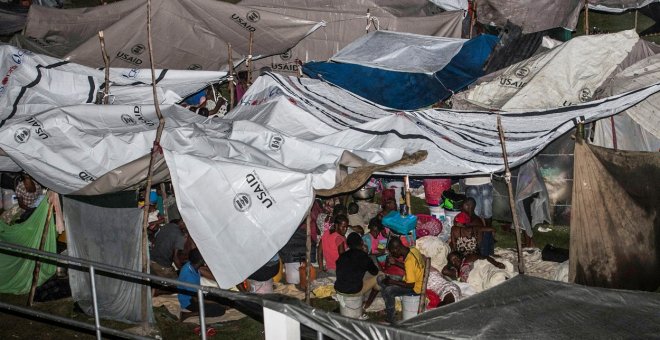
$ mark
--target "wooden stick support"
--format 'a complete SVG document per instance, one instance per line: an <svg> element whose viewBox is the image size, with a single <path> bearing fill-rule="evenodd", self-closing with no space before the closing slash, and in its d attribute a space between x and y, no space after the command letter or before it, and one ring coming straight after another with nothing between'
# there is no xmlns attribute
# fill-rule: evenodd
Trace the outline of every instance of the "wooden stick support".
<svg viewBox="0 0 660 340"><path fill-rule="evenodd" d="M160 189L163 202L163 216L165 220L165 223L169 223L169 217L168 210L165 208L164 203L167 200L168 196L167 197L166 187L164 182L163 182L161 183L160 184Z"/></svg>
<svg viewBox="0 0 660 340"><path fill-rule="evenodd" d="M426 293L429 275L430 275L431 259L428 257L424 256L425 266L423 280L422 290L420 296L420 300L418 310L418 314L420 314L424 312L426 305Z"/></svg>
<svg viewBox="0 0 660 340"><path fill-rule="evenodd" d="M99 30L98 34L100 42L103 60L104 61L105 79L104 84L103 97L101 101L102 104L108 104L109 86L110 86L109 81L109 59L105 45L104 36L104 32Z"/></svg>
<svg viewBox="0 0 660 340"><path fill-rule="evenodd" d="M230 43L227 43L228 51L228 77L230 97L229 106L228 112L234 108L235 102L235 96L234 73L234 68L232 54L232 47Z"/></svg>
<svg viewBox="0 0 660 340"><path fill-rule="evenodd" d="M35 260L35 266L33 271L33 275L31 287L29 294L27 305L32 306L38 283L39 274L40 274L41 263L39 260ZM48 202L48 211L39 246L39 250L43 251L46 243L51 218L54 207Z"/></svg>
<svg viewBox="0 0 660 340"><path fill-rule="evenodd" d="M588 0L585 0L584 6L585 10L585 18L584 27L585 35L589 35L589 6L588 8L589 3Z"/></svg>
<svg viewBox="0 0 660 340"><path fill-rule="evenodd" d="M305 274L306 278L305 283L305 302L310 305L311 287L311 261L311 249L312 245L311 234L311 212L313 207L315 203L315 194L313 197L312 203L307 214L306 221L306 267Z"/></svg>
<svg viewBox="0 0 660 340"><path fill-rule="evenodd" d="M499 113L497 113L497 126L502 150L505 169L505 180L507 184L509 198L509 202L512 213L514 228L515 228L517 245L518 255L518 270L520 274L524 274L525 269L524 264L524 258L522 252L522 245L520 225L518 219L516 208L514 201L514 193L511 182L511 174L508 162L508 157L506 147L504 131L501 122L501 117Z"/></svg>
<svg viewBox="0 0 660 340"><path fill-rule="evenodd" d="M147 0L147 20L148 48L151 71L153 97L155 109L159 122L154 142L150 154L150 160L147 172L145 196L145 205L143 209L142 236L142 253L141 260L143 273L148 273L149 269L148 248L148 220L150 200L150 190L152 185L153 175L153 169L156 155L160 150L160 141L164 125L164 119L159 106L157 93L155 71L152 40L151 25L151 0ZM142 296L141 307L142 327L146 332L150 331L147 308L150 297L148 285L142 285Z"/></svg>
<svg viewBox="0 0 660 340"><path fill-rule="evenodd" d="M476 20L476 9L477 7L476 0L473 0L471 5L470 22L469 38L471 39L473 36L473 32Z"/></svg>
<svg viewBox="0 0 660 340"><path fill-rule="evenodd" d="M246 64L247 70L247 85L248 89L251 86L252 82L252 74L253 64L252 60L253 56L253 43L254 33L250 31L249 36L249 53Z"/></svg>
<svg viewBox="0 0 660 340"><path fill-rule="evenodd" d="M412 214L410 185L409 182L409 177L407 174L404 178L405 201L406 206L407 204L409 214Z"/></svg>

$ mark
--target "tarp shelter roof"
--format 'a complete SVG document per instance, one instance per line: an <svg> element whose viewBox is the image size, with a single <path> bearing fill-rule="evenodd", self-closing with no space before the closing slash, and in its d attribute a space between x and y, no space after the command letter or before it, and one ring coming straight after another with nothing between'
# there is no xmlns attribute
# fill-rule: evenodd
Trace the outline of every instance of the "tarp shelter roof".
<svg viewBox="0 0 660 340"><path fill-rule="evenodd" d="M288 241L311 205L315 191L332 189L362 169L388 170L383 168L421 150L428 150L428 158L420 163L391 169L395 173L460 175L501 171L503 167L494 114L483 112L425 111L398 112L384 109L321 81L269 74L259 78L245 95L231 119L204 118L174 104L161 104L165 125L160 145L163 151L160 163L168 170L177 195L177 204L190 233L222 287L230 287L242 281L265 263ZM157 116L151 104L96 105L87 103L91 74L98 71L61 61L49 62L46 57L23 53L5 94L16 111L0 128L0 146L7 156L44 185L62 194L101 193L123 190L144 180L148 161L140 163L150 152L156 134ZM545 145L571 128L576 117L582 116L588 121L617 113L660 90L659 84L630 93L579 106L547 111L516 112L503 117L511 162L516 165L530 158ZM17 65L12 57L18 50L10 48L3 60L3 71ZM72 99L50 94L72 92ZM60 71L75 69L80 76ZM361 183L343 189L357 189ZM135 168L131 171L124 171L129 164Z"/></svg>
<svg viewBox="0 0 660 340"><path fill-rule="evenodd" d="M532 33L560 27L573 31L577 24L580 11L583 6L583 1L579 0L564 0L560 1L554 0L484 0L478 2L477 9L477 21L485 25L495 25L500 27L504 27L508 21L518 26L522 27L524 33Z"/></svg>
<svg viewBox="0 0 660 340"><path fill-rule="evenodd" d="M234 62L249 54L249 34L253 31L253 47L252 54L255 58L283 53L323 25L318 21L311 21L248 8L214 0L192 0L184 1L152 0L152 28L155 68L220 70L227 68L228 52L227 42L231 44L234 54ZM103 6L63 10L34 6L30 9L23 39L14 40L22 47L92 67L104 67L97 32L103 30L111 67L144 68L149 66L146 22L147 0L117 1Z"/></svg>
<svg viewBox="0 0 660 340"><path fill-rule="evenodd" d="M268 11L315 21L326 21L326 26L310 35L287 53L257 62L255 67L269 66L276 72L293 74L298 71L296 59L306 62L314 60L325 61L347 45L365 34L370 19L369 31L381 30L412 33L424 35L460 38L464 15L463 11L442 12L427 0L412 0L398 1L376 0L353 1L337 0L244 0L239 4L262 11Z"/></svg>
<svg viewBox="0 0 660 340"><path fill-rule="evenodd" d="M621 13L633 9L637 9L650 5L648 4L659 2L659 0L589 0L588 4L589 8L594 10L606 12L617 13Z"/></svg>
<svg viewBox="0 0 660 340"><path fill-rule="evenodd" d="M313 78L320 78L379 104L396 109L418 109L435 103L464 88L483 74L482 67L497 42L497 37L492 35L481 35L470 40L427 36L405 33L377 31L368 34L352 43L340 51L327 62L308 62L303 67L304 73Z"/></svg>

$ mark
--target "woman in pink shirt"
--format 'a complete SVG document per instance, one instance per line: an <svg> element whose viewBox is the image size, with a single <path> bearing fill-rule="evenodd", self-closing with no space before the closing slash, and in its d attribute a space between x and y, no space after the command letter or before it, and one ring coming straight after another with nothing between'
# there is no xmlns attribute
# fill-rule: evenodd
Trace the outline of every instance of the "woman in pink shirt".
<svg viewBox="0 0 660 340"><path fill-rule="evenodd" d="M334 274L336 269L336 262L339 256L347 249L345 236L348 226L348 217L344 214L336 216L335 220L334 227L324 233L321 239L321 253L322 253L320 266L324 271L328 271L330 274Z"/></svg>

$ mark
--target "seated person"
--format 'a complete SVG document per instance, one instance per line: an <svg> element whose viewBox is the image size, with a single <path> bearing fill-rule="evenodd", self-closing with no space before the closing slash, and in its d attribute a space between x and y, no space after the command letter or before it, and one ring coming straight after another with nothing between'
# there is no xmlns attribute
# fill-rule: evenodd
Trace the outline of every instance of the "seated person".
<svg viewBox="0 0 660 340"><path fill-rule="evenodd" d="M349 225L354 226L359 226L363 225L361 216L359 214L359 206L354 202L353 202L348 205L348 213Z"/></svg>
<svg viewBox="0 0 660 340"><path fill-rule="evenodd" d="M494 228L483 225L482 219L473 214L476 204L475 200L469 196L462 205L461 212L455 218L451 233L449 244L453 250L462 252L464 255L476 253L480 253L480 249L479 245L482 243L489 243L487 249L494 249L494 239L491 234L495 232ZM483 237L486 233L491 237Z"/></svg>
<svg viewBox="0 0 660 340"><path fill-rule="evenodd" d="M362 239L356 232L348 236L347 242L349 249L340 255L336 263L336 267L337 279L334 286L336 291L343 294L359 294L363 295L370 291L369 297L364 305L365 309L369 307L378 293L379 289L377 282L378 269L374 263L364 251Z"/></svg>
<svg viewBox="0 0 660 340"><path fill-rule="evenodd" d="M180 269L184 263L185 255L183 251L185 246L187 234L185 223L180 220L173 220L161 228L155 238L153 248L150 253L151 257L150 269L152 274L168 278L177 278L176 269L172 267L172 261Z"/></svg>
<svg viewBox="0 0 660 340"><path fill-rule="evenodd" d="M372 257L376 259L377 263L385 264L386 258L387 235L385 229L377 218L372 218L369 222L369 232L364 235L363 238L364 243L367 254L371 255Z"/></svg>
<svg viewBox="0 0 660 340"><path fill-rule="evenodd" d="M37 208L44 196L42 193L43 189L31 176L24 172L18 181L15 187L15 191L19 206L23 211L16 223L21 223L27 220Z"/></svg>
<svg viewBox="0 0 660 340"><path fill-rule="evenodd" d="M431 268L427 283L427 296L430 300L427 308L434 308L452 303L458 301L461 296L461 290L455 283L446 279L440 272L433 268Z"/></svg>
<svg viewBox="0 0 660 340"><path fill-rule="evenodd" d="M183 282L200 285L201 276L215 281L212 273L205 264L201 254L198 249L193 249L189 256L189 261L185 263L180 272L178 280ZM199 312L199 301L197 298L197 293L194 289L182 286L177 286L178 290L178 299L183 313L188 312ZM219 304L205 300L204 305L205 317L215 317L224 315L226 308Z"/></svg>
<svg viewBox="0 0 660 340"><path fill-rule="evenodd" d="M320 252L323 256L319 256L320 260L321 260L319 264L321 269L332 275L336 274L336 262L339 257L346 249L346 240L344 236L348 227L348 219L346 215L338 215L335 219L334 227L325 232L321 239Z"/></svg>
<svg viewBox="0 0 660 340"><path fill-rule="evenodd" d="M472 270L474 262L478 260L486 260L491 264L501 269L505 269L505 265L502 263L495 260L489 256L486 257L473 253L465 255L458 251L450 252L447 257L448 263L442 270L442 274L454 280L458 280L462 282L467 282L471 270Z"/></svg>
<svg viewBox="0 0 660 340"><path fill-rule="evenodd" d="M422 290L425 262L423 257L419 250L413 247L405 247L398 238L394 238L389 241L388 248L389 252L394 258L403 257L404 259L405 275L403 280L401 281L386 277L380 280L381 289L381 293L385 303L385 308L387 321L391 323L395 323L395 297L400 296L408 296L421 294Z"/></svg>

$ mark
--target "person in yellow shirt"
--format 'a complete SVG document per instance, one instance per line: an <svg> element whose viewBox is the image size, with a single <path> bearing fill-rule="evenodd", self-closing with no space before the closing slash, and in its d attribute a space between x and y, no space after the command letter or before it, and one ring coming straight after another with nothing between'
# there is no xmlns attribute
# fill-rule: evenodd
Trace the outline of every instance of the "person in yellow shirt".
<svg viewBox="0 0 660 340"><path fill-rule="evenodd" d="M385 302L387 319L388 322L394 323L395 311L395 297L399 296L420 295L422 290L425 265L424 259L419 250L414 247L409 248L403 245L399 238L392 238L387 246L390 253L388 260L392 264L401 266L394 259L404 257L403 269L405 270L405 275L402 281L393 279L386 277L380 280L381 292L383 298Z"/></svg>

